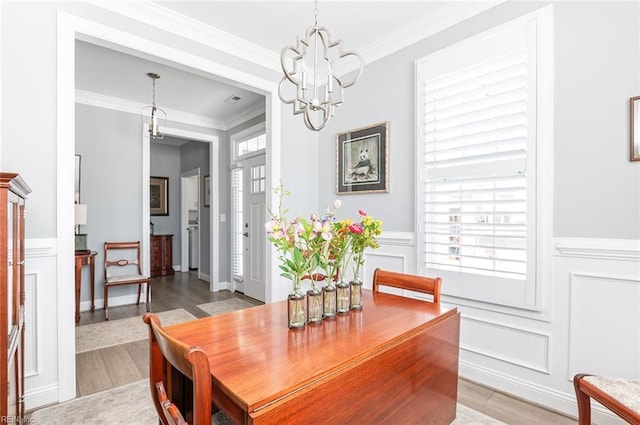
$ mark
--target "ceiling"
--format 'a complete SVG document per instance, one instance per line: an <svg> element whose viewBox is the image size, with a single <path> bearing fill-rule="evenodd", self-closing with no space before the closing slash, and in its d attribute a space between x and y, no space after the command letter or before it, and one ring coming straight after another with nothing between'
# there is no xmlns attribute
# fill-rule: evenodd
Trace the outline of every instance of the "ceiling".
<svg viewBox="0 0 640 425"><path fill-rule="evenodd" d="M111 97L141 104L150 104L152 92L152 80L145 75L149 72L160 74L161 78L156 83L156 103L170 115L178 111L219 121L223 126L231 122L249 108L264 105L264 96L190 71L181 66L125 53L78 40L76 55L76 89L82 92ZM277 61L283 46L296 44L296 36L301 35L314 23L314 3L309 0L292 0L288 1L172 1L144 2L144 6L189 26L224 32L229 38L250 46ZM495 1L484 2L436 1L347 1L325 0L318 3L318 23L329 30L334 40L342 39L345 49L360 52L371 52L377 46L407 31L424 26L423 22L436 19L452 7L464 8L473 3L495 4ZM242 99L234 104L224 102L231 96L238 96Z"/></svg>

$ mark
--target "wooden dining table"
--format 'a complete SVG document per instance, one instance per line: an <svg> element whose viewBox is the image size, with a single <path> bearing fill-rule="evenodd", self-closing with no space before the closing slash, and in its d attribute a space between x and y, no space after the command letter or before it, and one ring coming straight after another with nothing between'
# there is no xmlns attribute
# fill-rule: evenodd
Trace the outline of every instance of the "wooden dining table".
<svg viewBox="0 0 640 425"><path fill-rule="evenodd" d="M422 300L363 290L363 308L299 330L287 329L287 301L267 304L166 327L169 334L191 345L200 346L208 356L212 378L213 402L236 424L256 425L273 424L424 424L448 425L455 419L458 373L460 316L457 310Z"/></svg>

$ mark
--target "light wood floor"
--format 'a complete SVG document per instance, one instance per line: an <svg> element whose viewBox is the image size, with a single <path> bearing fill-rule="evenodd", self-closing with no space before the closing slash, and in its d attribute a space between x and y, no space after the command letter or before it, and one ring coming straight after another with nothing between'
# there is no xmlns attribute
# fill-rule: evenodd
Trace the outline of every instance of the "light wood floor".
<svg viewBox="0 0 640 425"><path fill-rule="evenodd" d="M146 341L138 341L76 355L77 373L77 395L82 396L140 380L148 377L148 347ZM578 421L466 380L459 379L458 402L510 425L575 425ZM215 293L209 292L207 282L199 280L189 273L178 273L172 277L153 278L151 311L158 312L180 308L187 310L196 317L205 317L206 313L196 307L197 304L238 297L259 305L259 302L241 294L222 291ZM114 320L141 315L145 312L144 304L110 308L110 320ZM104 320L104 310L99 310L94 313L84 312L79 326Z"/></svg>

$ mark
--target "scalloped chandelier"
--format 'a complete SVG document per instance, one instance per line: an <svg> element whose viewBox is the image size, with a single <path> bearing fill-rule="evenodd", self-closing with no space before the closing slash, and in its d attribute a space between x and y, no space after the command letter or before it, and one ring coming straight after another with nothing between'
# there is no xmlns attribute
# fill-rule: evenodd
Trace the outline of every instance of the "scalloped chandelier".
<svg viewBox="0 0 640 425"><path fill-rule="evenodd" d="M281 64L284 75L277 90L282 103L293 105L294 115L303 114L304 122L307 128L314 131L319 131L323 129L334 115L336 107L341 105L344 101L344 89L349 87L356 83L362 74L364 64L362 58L357 53L343 50L342 40L332 41L329 31L325 28L318 25L318 1L315 0L315 24L308 28L303 39L298 36L296 46L287 46L283 48L281 55ZM337 75L336 70L355 70L342 75Z"/></svg>

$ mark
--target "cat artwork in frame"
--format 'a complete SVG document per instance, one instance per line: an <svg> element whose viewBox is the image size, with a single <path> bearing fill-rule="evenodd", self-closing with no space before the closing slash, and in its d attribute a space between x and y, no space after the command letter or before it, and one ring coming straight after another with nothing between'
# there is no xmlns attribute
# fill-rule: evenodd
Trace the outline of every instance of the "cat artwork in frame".
<svg viewBox="0 0 640 425"><path fill-rule="evenodd" d="M383 193L389 191L389 122L385 121L365 127L336 134L336 193L341 194L370 193Z"/></svg>

